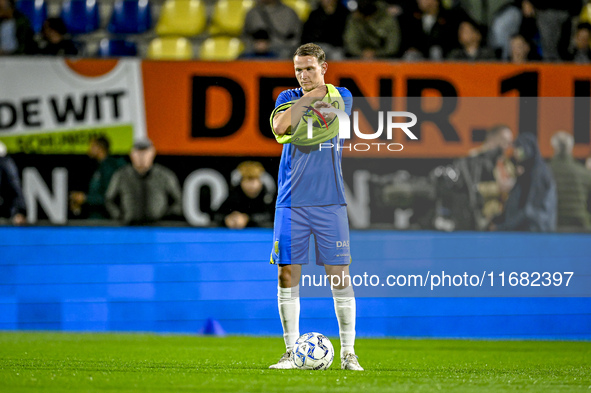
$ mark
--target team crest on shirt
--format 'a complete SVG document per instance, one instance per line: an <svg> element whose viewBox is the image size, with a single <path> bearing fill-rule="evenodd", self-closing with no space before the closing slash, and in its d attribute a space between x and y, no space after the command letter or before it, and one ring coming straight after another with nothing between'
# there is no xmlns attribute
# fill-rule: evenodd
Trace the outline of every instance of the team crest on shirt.
<svg viewBox="0 0 591 393"><path fill-rule="evenodd" d="M308 118L313 118L314 122L314 126L321 125L319 124L324 124L324 125L328 131L328 125L326 120L324 117L318 110L311 106L305 106L307 107L303 107L308 110L307 111L303 116L303 120L307 122Z"/></svg>

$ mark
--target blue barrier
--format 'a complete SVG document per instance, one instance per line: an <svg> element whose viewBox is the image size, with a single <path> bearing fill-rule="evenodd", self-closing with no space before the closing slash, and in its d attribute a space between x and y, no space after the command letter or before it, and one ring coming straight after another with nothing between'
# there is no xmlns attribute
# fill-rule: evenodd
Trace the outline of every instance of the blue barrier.
<svg viewBox="0 0 591 393"><path fill-rule="evenodd" d="M281 335L276 302L276 268L268 264L272 232L268 230L243 230L172 228L121 228L39 227L23 228L1 227L0 232L0 330L143 331L198 333L210 318L217 320L228 334ZM386 336L508 338L591 339L591 297L359 297L357 301L358 316L357 335L367 337ZM522 260L542 260L555 266L591 266L591 235L564 234L449 233L423 232L352 231L351 247L355 263L351 266L352 273L362 270L365 263L387 257L398 267L427 266L446 260L464 263L510 266ZM330 335L339 335L329 288L323 288L327 297L301 298L301 331L321 331Z"/></svg>

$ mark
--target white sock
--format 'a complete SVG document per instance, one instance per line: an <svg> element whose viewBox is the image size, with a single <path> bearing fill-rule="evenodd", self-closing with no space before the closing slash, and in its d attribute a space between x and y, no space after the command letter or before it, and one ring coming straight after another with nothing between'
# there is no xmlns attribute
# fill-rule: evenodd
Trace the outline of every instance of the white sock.
<svg viewBox="0 0 591 393"><path fill-rule="evenodd" d="M299 295L299 283L297 286L289 288L284 288L278 287L278 304L279 312L284 332L283 336L286 347L286 352L292 349L296 340L300 337L299 330L300 300Z"/></svg>
<svg viewBox="0 0 591 393"><path fill-rule="evenodd" d="M351 285L342 289L332 289L335 311L339 326L339 332L341 344L341 359L348 353L355 353L354 349L355 337L356 305L353 288Z"/></svg>

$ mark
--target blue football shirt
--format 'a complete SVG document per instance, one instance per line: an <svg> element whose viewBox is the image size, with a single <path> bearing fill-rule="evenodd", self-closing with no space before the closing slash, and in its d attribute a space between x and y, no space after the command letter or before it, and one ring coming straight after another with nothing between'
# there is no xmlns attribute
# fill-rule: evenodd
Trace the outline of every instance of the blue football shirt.
<svg viewBox="0 0 591 393"><path fill-rule="evenodd" d="M298 146L291 144L284 144L280 162L278 178L278 194L276 207L293 207L339 205L345 205L346 201L341 167L342 155L342 148L336 148L344 146L338 135L325 143L332 143L333 148L328 148L316 146ZM275 107L300 98L304 95L302 88L282 91L276 101ZM351 116L352 96L348 89L341 87L336 87L345 104L345 112Z"/></svg>

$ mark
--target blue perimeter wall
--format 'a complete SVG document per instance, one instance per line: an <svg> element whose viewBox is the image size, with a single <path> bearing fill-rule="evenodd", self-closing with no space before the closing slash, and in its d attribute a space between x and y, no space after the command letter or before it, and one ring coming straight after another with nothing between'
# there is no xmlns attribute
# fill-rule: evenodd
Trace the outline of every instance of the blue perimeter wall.
<svg viewBox="0 0 591 393"><path fill-rule="evenodd" d="M131 331L199 333L209 317L218 320L227 334L282 335L276 300L276 267L268 264L272 234L271 230L243 230L176 228L116 228L42 227L22 228L0 227L0 330ZM416 298L357 298L357 333L362 337L401 336L433 337L591 339L591 298ZM553 248L552 258L575 258L591 265L591 235L446 233L423 232L352 231L351 245L355 262L352 271L362 264L364 254L376 255L376 249L397 250L404 259L418 254L423 259L435 259L461 254L463 258L505 258L526 255L530 258L548 258L548 246ZM331 297L301 299L301 332L317 331L336 336L338 329Z"/></svg>

